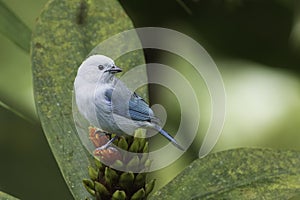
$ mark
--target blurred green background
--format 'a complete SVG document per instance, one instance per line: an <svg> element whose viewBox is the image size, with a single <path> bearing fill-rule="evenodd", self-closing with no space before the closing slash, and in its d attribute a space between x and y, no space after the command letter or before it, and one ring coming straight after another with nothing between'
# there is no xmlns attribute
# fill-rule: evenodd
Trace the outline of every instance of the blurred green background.
<svg viewBox="0 0 300 200"><path fill-rule="evenodd" d="M155 26L170 28L177 30L192 37L205 47L216 63L223 77L227 96L227 114L223 132L214 150L218 151L238 147L268 147L286 149L300 149L300 76L300 4L295 0L199 0L179 1L173 0L157 1L120 0L121 4L131 18L136 27ZM1 154L0 175L0 190L11 194L22 199L72 199L51 153L36 115L33 97L31 68L29 55L0 34L1 47L0 60L0 100L11 107L24 114L29 120L25 120L4 107L0 107L1 128L0 141ZM210 117L209 103L209 95L200 77L195 77L191 67L182 59L168 53L151 50L146 50L146 57L147 61L167 64L184 73L192 84L199 100L201 115L199 135L187 153L180 160L170 167L152 174L155 178L159 177L157 187L160 187L177 174L190 162L197 157L203 134L207 128ZM180 120L178 106L173 94L164 89L154 85L150 89L151 104L160 103L165 107L168 113L166 129L175 132ZM47 0L1 0L19 16L30 29L34 28L35 20ZM166 97L161 98L162 91Z"/></svg>

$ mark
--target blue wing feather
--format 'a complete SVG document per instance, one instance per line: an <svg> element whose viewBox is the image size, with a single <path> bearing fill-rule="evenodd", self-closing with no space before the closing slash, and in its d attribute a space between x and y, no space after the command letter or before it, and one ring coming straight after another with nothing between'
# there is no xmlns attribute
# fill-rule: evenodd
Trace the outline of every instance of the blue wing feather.
<svg viewBox="0 0 300 200"><path fill-rule="evenodd" d="M139 96L135 93L133 93L130 99L129 104L129 113L131 117L133 120L142 121L150 121L150 109L147 103Z"/></svg>
<svg viewBox="0 0 300 200"><path fill-rule="evenodd" d="M128 108L129 110L126 109L126 105L124 103L125 100L121 98L114 99L114 101L112 105L113 107L113 112L121 116L129 118L136 121L148 121L150 122L153 117L153 113L146 102L139 96L134 92L131 96L128 103ZM107 102L108 100L111 104L112 98L111 100L114 89L112 88L105 90L105 95Z"/></svg>

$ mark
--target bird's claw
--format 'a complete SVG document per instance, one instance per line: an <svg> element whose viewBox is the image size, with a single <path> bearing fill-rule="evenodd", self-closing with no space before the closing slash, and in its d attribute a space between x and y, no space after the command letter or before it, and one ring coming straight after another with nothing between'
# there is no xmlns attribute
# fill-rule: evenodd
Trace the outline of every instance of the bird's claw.
<svg viewBox="0 0 300 200"><path fill-rule="evenodd" d="M111 134L107 132L100 129L97 129L95 132L95 134L97 134L101 136L102 135L109 135Z"/></svg>

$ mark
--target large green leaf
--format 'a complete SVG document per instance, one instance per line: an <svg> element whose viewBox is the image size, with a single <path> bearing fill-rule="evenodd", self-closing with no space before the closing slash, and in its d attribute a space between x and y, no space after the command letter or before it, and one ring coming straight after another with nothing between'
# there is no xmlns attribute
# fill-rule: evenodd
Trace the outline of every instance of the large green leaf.
<svg viewBox="0 0 300 200"><path fill-rule="evenodd" d="M0 200L17 200L19 199L8 194L1 191L0 192Z"/></svg>
<svg viewBox="0 0 300 200"><path fill-rule="evenodd" d="M201 159L196 160L172 181L153 195L151 199L159 200L160 199L213 199L243 199L247 200L252 199L288 199L300 193L300 152L279 150L261 149L253 149L237 149L215 153Z"/></svg>
<svg viewBox="0 0 300 200"><path fill-rule="evenodd" d="M40 117L43 128L49 143L63 175L72 193L76 199L84 199L89 196L82 184L82 179L88 177L87 170L88 165L90 165L91 157L84 149L77 135L72 116L72 98L73 82L78 68L81 63L95 46L100 42L122 31L133 28L132 23L117 1L113 0L75 0L71 1L63 0L52 0L46 5L37 21L36 28L33 34L32 47L32 60L34 80L34 92L38 113ZM143 54L139 51L132 57L126 56L117 63L122 66L135 66L137 63L142 64L144 61Z"/></svg>
<svg viewBox="0 0 300 200"><path fill-rule="evenodd" d="M30 47L30 43L31 31L11 10L1 1L0 2L0 32L25 51L29 52Z"/></svg>
<svg viewBox="0 0 300 200"><path fill-rule="evenodd" d="M0 107L2 107L10 111L16 115L33 124L36 122L28 116L27 116L13 108L6 104L0 100Z"/></svg>

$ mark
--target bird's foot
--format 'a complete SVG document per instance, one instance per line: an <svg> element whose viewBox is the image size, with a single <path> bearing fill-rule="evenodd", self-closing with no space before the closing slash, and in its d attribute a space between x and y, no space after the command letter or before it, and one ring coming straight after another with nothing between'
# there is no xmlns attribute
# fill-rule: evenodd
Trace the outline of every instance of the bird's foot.
<svg viewBox="0 0 300 200"><path fill-rule="evenodd" d="M99 147L94 150L96 152L97 151L101 151L106 149L112 144L107 143Z"/></svg>
<svg viewBox="0 0 300 200"><path fill-rule="evenodd" d="M89 131L89 138L92 143L93 143L96 148L100 147L104 145L109 141L110 137L109 137L104 133L102 131L95 128L90 128Z"/></svg>
<svg viewBox="0 0 300 200"><path fill-rule="evenodd" d="M101 136L104 135L112 135L110 133L100 129L96 129L95 134L97 134Z"/></svg>
<svg viewBox="0 0 300 200"><path fill-rule="evenodd" d="M107 149L118 137L119 136L116 136L111 139L105 144L95 149L95 151L99 151Z"/></svg>

